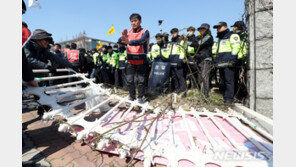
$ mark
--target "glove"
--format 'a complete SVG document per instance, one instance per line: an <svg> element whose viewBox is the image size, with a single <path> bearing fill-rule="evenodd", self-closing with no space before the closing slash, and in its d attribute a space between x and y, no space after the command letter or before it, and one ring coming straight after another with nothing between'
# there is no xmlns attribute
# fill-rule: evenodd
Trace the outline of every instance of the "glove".
<svg viewBox="0 0 296 167"><path fill-rule="evenodd" d="M53 66L48 66L47 68L50 72L51 73L56 73L56 68L52 67Z"/></svg>

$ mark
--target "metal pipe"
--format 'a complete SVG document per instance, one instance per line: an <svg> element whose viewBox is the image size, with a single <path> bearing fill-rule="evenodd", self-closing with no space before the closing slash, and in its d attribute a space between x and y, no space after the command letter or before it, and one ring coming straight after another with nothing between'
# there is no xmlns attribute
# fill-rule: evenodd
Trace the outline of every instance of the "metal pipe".
<svg viewBox="0 0 296 167"><path fill-rule="evenodd" d="M240 150L240 148L236 142L234 140L229 134L222 126L217 120L215 120L214 116L212 116L210 115L209 117L213 122L221 131L228 139L231 143L236 149Z"/></svg>
<svg viewBox="0 0 296 167"><path fill-rule="evenodd" d="M193 136L191 132L187 123L187 119L186 118L185 113L182 113L182 119L183 117L182 121L184 126L185 126L187 133L187 135L190 141L191 146L197 147L196 146L196 145L193 139Z"/></svg>
<svg viewBox="0 0 296 167"><path fill-rule="evenodd" d="M32 69L33 73L48 73L51 71L48 69L33 69L33 71ZM63 69L56 69L57 72L72 72L72 70L67 68Z"/></svg>
<svg viewBox="0 0 296 167"><path fill-rule="evenodd" d="M69 86L78 84L83 83L84 83L95 80L96 79L87 79L89 80L84 80L80 81L72 82L62 84L50 86L46 87L45 90L46 91L58 88Z"/></svg>
<svg viewBox="0 0 296 167"><path fill-rule="evenodd" d="M37 77L33 80L38 81L46 81L60 79L71 78L75 77L84 76L88 74L72 74L74 75L69 75L57 76L51 77L37 78Z"/></svg>

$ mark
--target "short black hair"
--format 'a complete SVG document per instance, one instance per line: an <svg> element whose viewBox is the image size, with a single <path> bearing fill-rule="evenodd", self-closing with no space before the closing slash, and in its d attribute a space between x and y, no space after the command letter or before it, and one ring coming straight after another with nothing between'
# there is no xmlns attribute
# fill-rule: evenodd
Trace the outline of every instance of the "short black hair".
<svg viewBox="0 0 296 167"><path fill-rule="evenodd" d="M72 49L76 49L77 47L76 43L71 43L70 49L71 48Z"/></svg>
<svg viewBox="0 0 296 167"><path fill-rule="evenodd" d="M176 28L172 28L174 29L171 29L170 33L172 34L176 32L178 32L180 31Z"/></svg>
<svg viewBox="0 0 296 167"><path fill-rule="evenodd" d="M130 19L136 18L140 20L141 22L141 15L137 13L132 13L134 14L131 14L129 19L132 20Z"/></svg>
<svg viewBox="0 0 296 167"><path fill-rule="evenodd" d="M58 43L54 44L54 45L59 47L60 49L61 47L62 46Z"/></svg>
<svg viewBox="0 0 296 167"><path fill-rule="evenodd" d="M68 45L65 45L65 48L70 48L70 45L66 44Z"/></svg>

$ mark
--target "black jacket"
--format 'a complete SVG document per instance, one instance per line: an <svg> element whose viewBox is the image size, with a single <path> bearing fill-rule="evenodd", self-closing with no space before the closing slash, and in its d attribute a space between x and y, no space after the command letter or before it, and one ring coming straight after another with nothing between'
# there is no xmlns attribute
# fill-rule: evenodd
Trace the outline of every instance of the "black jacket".
<svg viewBox="0 0 296 167"><path fill-rule="evenodd" d="M64 59L57 56L50 52L45 48L43 48L37 44L37 43L32 40L31 40L24 46L24 50L27 61L31 64L33 69L44 69L49 67L49 60L51 63L53 62L57 64L61 67L70 67L71 69L72 65L69 62Z"/></svg>
<svg viewBox="0 0 296 167"><path fill-rule="evenodd" d="M206 58L212 57L212 46L214 43L213 36L210 34L208 34L203 37L199 36L197 36L190 46L194 47L197 53L196 56L197 59L202 60Z"/></svg>
<svg viewBox="0 0 296 167"><path fill-rule="evenodd" d="M28 63L25 55L24 49L22 49L22 79L27 82L35 80L34 79L34 73L33 73L31 65Z"/></svg>

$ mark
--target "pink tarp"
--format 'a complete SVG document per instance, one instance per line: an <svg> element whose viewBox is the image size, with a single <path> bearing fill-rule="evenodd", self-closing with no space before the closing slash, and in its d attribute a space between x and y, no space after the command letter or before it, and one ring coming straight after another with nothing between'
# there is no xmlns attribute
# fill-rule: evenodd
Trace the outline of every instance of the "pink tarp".
<svg viewBox="0 0 296 167"><path fill-rule="evenodd" d="M157 141L157 145L161 145L170 142L174 142L178 148L182 149L187 151L190 150L190 141L189 136L184 125L183 119L180 114L175 114L171 117L173 118L172 128L174 135L174 141L170 141L169 119L168 116L163 116L159 118L156 122L155 138ZM196 118L191 115L187 114L186 117L186 121L193 137L195 143L200 149L205 151L206 154L214 154L210 149L211 145L208 138L206 136ZM245 137L234 127L226 120L220 117L216 116L214 118L220 123L222 127L226 130L239 146L247 148L251 154L255 152L261 151ZM233 151L234 147L229 140L214 123L209 117L200 117L201 121L209 132L210 135L216 142L219 145L226 151ZM131 132L134 128L138 128L138 140L145 136L146 132L140 125L139 129L139 122L133 122L120 127L120 134L125 135ZM109 129L118 125L119 120L122 116L122 112L114 112L108 116L101 125L102 126L107 129ZM155 115L149 114L139 119L142 120L141 126L144 125L148 128L151 122ZM109 146L100 151L118 154L116 146L114 144L110 144ZM154 157L154 162L159 164L168 165L168 160L163 157ZM183 167L191 167L195 166L191 161L184 160L179 161L179 166ZM127 121L135 118L140 115L134 112L130 112L124 120ZM268 143L262 143L266 148L272 152L272 145ZM141 159L143 158L143 153L139 152L136 158ZM206 167L215 167L220 166L215 164L207 164ZM240 125L243 126L236 117L231 117L232 120L239 122ZM94 136L90 135L88 139L90 139ZM152 127L150 130L150 134L152 134Z"/></svg>

